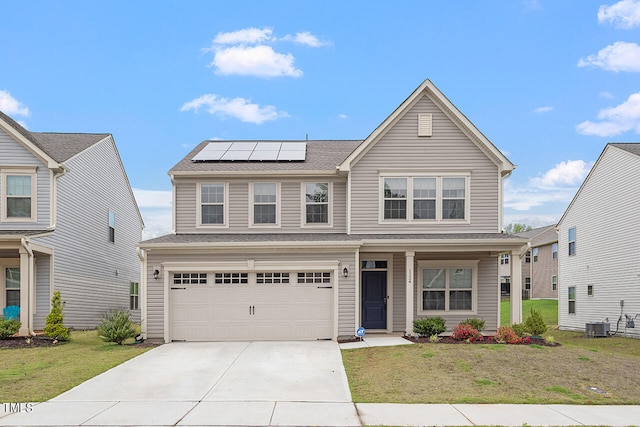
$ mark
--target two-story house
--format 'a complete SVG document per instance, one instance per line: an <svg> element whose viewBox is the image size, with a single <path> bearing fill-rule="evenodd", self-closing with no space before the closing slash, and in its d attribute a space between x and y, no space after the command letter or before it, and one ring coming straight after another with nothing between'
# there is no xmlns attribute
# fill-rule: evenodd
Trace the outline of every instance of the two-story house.
<svg viewBox="0 0 640 427"><path fill-rule="evenodd" d="M559 240L559 290L558 317L560 329L584 331L587 323L608 322L612 333L616 332L640 338L640 254L636 246L640 240L640 228L637 223L640 216L640 143L611 143L606 146L557 225Z"/></svg>
<svg viewBox="0 0 640 427"><path fill-rule="evenodd" d="M503 180L515 166L427 79L363 141L203 141L169 171L173 187L174 233L140 243L144 255L141 293L143 330L149 339L202 341L215 340L335 339L353 336L359 326L370 332L411 334L414 319L435 315L445 317L449 330L460 321L474 316L486 320L486 330L496 330L499 324L499 302L498 255L507 250L518 257L527 240L501 233ZM520 280L514 280L512 294L520 295ZM521 318L520 304L513 304L513 316Z"/></svg>
<svg viewBox="0 0 640 427"><path fill-rule="evenodd" d="M65 325L74 328L95 328L106 310L116 307L131 308L135 319L139 319L139 291L140 263L135 245L140 241L143 223L112 135L108 134L83 134L31 132L0 111L0 307L17 306L22 326L19 333L25 335L43 329L50 307L50 300L54 291L60 291L64 305Z"/></svg>
<svg viewBox="0 0 640 427"><path fill-rule="evenodd" d="M555 225L550 225L515 234L528 240L528 250L518 260L521 264L522 277L521 278L523 298L528 299L557 299L558 295L558 239ZM509 295L510 287L510 263L514 261L507 252L500 256L500 272L502 292L503 297Z"/></svg>

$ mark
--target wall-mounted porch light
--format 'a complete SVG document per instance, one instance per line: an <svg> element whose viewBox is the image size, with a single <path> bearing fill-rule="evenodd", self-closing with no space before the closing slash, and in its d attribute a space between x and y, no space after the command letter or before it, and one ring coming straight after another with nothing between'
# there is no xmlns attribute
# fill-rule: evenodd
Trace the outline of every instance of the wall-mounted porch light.
<svg viewBox="0 0 640 427"><path fill-rule="evenodd" d="M343 271L343 275L346 279L348 276L349 272L347 267L344 267Z"/></svg>
<svg viewBox="0 0 640 427"><path fill-rule="evenodd" d="M159 276L160 273L158 269L155 269L154 273L153 271L153 276L155 280L157 280Z"/></svg>

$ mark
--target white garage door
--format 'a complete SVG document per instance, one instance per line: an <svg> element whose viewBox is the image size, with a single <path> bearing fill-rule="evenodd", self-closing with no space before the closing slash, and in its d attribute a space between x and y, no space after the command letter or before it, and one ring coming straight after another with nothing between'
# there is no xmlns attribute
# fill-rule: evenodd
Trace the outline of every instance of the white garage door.
<svg viewBox="0 0 640 427"><path fill-rule="evenodd" d="M246 273L234 273L217 275L214 279L209 278L208 283L205 275L199 274L206 279L175 280L170 287L170 311L171 339L190 341L265 340L304 340L331 339L333 334L332 320L333 290L331 283L322 283L322 273L300 273L301 277L291 281L296 283L282 283L283 279L265 278L264 274L256 280L255 275L251 277Z"/></svg>

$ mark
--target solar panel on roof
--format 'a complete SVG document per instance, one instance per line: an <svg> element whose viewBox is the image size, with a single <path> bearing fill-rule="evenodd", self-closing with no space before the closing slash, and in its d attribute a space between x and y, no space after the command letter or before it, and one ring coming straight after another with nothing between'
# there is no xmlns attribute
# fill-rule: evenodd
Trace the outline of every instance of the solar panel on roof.
<svg viewBox="0 0 640 427"><path fill-rule="evenodd" d="M304 161L306 157L306 142L211 142L192 158L192 162L209 161Z"/></svg>

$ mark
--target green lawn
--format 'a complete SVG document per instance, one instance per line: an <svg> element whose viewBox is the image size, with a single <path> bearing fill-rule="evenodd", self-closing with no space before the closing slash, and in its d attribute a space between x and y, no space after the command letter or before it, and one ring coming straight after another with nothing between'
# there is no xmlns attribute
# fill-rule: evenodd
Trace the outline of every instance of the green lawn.
<svg viewBox="0 0 640 427"><path fill-rule="evenodd" d="M522 306L523 322L530 314L530 310L533 308L541 311L541 313L546 324L551 327L554 327L558 325L558 300L526 300L522 301ZM500 309L501 326L507 326L511 325L510 318L510 301L502 301Z"/></svg>
<svg viewBox="0 0 640 427"><path fill-rule="evenodd" d="M7 349L0 349L0 402L37 402L47 400L125 361L149 350L148 346L125 345L119 346L113 343L106 343L99 338L96 331L73 331L69 342L50 347L42 347Z"/></svg>

